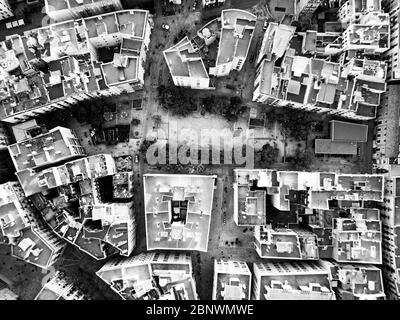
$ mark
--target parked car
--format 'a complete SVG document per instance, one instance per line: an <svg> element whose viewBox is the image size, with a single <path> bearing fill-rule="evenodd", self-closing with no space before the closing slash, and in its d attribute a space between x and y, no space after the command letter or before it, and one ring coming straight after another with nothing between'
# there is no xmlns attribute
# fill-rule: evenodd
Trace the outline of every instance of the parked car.
<svg viewBox="0 0 400 320"><path fill-rule="evenodd" d="M263 25L263 30L266 30L268 26L268 21L265 21Z"/></svg>
<svg viewBox="0 0 400 320"><path fill-rule="evenodd" d="M170 27L168 24L162 24L162 28L168 31L169 31Z"/></svg>
<svg viewBox="0 0 400 320"><path fill-rule="evenodd" d="M139 155L136 154L134 158L135 163L139 163Z"/></svg>

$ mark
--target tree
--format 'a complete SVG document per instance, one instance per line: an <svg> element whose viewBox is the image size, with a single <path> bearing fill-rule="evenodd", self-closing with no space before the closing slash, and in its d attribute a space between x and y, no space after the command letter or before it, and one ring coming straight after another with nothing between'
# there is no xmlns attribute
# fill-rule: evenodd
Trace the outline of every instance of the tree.
<svg viewBox="0 0 400 320"><path fill-rule="evenodd" d="M154 122L155 127L158 128L160 127L162 120L161 116L157 114L158 115L154 115L152 118Z"/></svg>
<svg viewBox="0 0 400 320"><path fill-rule="evenodd" d="M104 121L103 117L104 105L105 105L104 101L100 99L88 101L83 101L79 103L80 104L73 109L73 115L77 120L78 122L83 123L87 122L92 125L92 127L96 128L100 130Z"/></svg>
<svg viewBox="0 0 400 320"><path fill-rule="evenodd" d="M230 104L228 109L224 110L224 114L225 118L229 121L233 121L234 122L238 120L238 116L243 113L247 109L246 106L242 106L242 99L239 97L235 96L230 98Z"/></svg>
<svg viewBox="0 0 400 320"><path fill-rule="evenodd" d="M312 152L308 150L304 150L296 149L295 155L292 158L290 162L294 169L308 169L310 166L314 157L313 156Z"/></svg>
<svg viewBox="0 0 400 320"><path fill-rule="evenodd" d="M265 167L267 167L274 163L279 154L279 150L276 146L272 146L267 143L262 148L262 149L257 152L260 158L260 164Z"/></svg>
<svg viewBox="0 0 400 320"><path fill-rule="evenodd" d="M140 146L139 151L141 154L145 155L148 149L152 144L156 143L156 140L146 140L148 139L144 140Z"/></svg>
<svg viewBox="0 0 400 320"><path fill-rule="evenodd" d="M308 135L311 125L312 121L310 113L289 108L283 108L282 111L285 111L279 114L278 121L282 126L283 131L289 136L299 141L307 139Z"/></svg>
<svg viewBox="0 0 400 320"><path fill-rule="evenodd" d="M132 125L134 126L138 126L141 122L139 119L135 118L133 118L131 122Z"/></svg>
<svg viewBox="0 0 400 320"><path fill-rule="evenodd" d="M159 86L158 91L160 101L163 108L170 111L172 115L185 117L187 116L197 109L196 106L196 101L193 96L190 92L180 87L171 86L167 87L163 86Z"/></svg>
<svg viewBox="0 0 400 320"><path fill-rule="evenodd" d="M204 109L208 112L212 114L216 114L224 116L228 121L237 121L239 115L243 113L246 109L246 106L243 106L241 98L235 96L230 98L225 96L210 96L203 99Z"/></svg>

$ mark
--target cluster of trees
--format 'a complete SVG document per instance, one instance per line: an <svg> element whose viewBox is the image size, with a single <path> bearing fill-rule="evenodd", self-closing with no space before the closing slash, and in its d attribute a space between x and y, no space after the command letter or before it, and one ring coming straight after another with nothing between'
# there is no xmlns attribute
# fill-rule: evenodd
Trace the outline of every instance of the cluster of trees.
<svg viewBox="0 0 400 320"><path fill-rule="evenodd" d="M220 96L210 96L203 99L204 110L210 113L224 116L228 121L234 122L238 120L239 115L243 114L246 111L247 107L242 104L242 99L236 96L232 97Z"/></svg>
<svg viewBox="0 0 400 320"><path fill-rule="evenodd" d="M268 167L274 163L275 163L279 153L279 149L276 145L272 146L268 143L263 146L261 150L257 151L256 155L258 158L257 160L262 167Z"/></svg>
<svg viewBox="0 0 400 320"><path fill-rule="evenodd" d="M163 86L158 86L158 94L161 105L172 113L172 115L185 117L197 109L196 106L197 101L194 97L190 95L186 89L179 87L171 86L167 87Z"/></svg>
<svg viewBox="0 0 400 320"><path fill-rule="evenodd" d="M277 109L273 108L266 113L266 117L269 122L273 122L278 121L281 125L284 132L288 137L291 137L298 141L302 141L307 139L310 129L314 123L314 122L311 116L311 113L300 110L285 107Z"/></svg>
<svg viewBox="0 0 400 320"><path fill-rule="evenodd" d="M301 170L308 169L310 166L313 160L313 155L311 151L309 150L305 150L297 149L294 155L290 160L290 163L294 170Z"/></svg>
<svg viewBox="0 0 400 320"><path fill-rule="evenodd" d="M171 86L166 87L164 86L159 86L158 91L159 98L161 105L172 113L172 115L185 117L197 110L197 99L192 94L191 90L179 87ZM242 99L236 96L232 97L212 95L203 99L204 110L209 113L224 116L229 121L233 122L238 120L238 117L246 111L247 107L242 104Z"/></svg>
<svg viewBox="0 0 400 320"><path fill-rule="evenodd" d="M77 107L73 108L72 115L76 118L78 122L83 123L87 123L91 124L93 128L101 129L102 125L104 121L103 116L105 101L101 99L95 99L97 100L81 101Z"/></svg>
<svg viewBox="0 0 400 320"><path fill-rule="evenodd" d="M313 121L311 118L311 113L300 110L297 110L289 108L284 108L284 112L280 115L279 114L278 120L286 131L288 135L298 141L306 140L308 136Z"/></svg>

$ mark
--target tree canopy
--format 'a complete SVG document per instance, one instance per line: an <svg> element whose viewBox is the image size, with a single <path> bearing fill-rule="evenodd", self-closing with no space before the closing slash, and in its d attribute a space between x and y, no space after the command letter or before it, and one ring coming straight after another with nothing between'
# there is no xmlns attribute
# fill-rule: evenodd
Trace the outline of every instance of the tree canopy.
<svg viewBox="0 0 400 320"><path fill-rule="evenodd" d="M264 167L268 167L269 166L275 162L277 158L279 153L279 149L275 146L271 146L271 145L267 143L262 148L262 149L257 152L257 154L260 158L260 165Z"/></svg>
<svg viewBox="0 0 400 320"><path fill-rule="evenodd" d="M247 108L242 105L242 98L235 96L230 98L225 96L217 96L213 95L203 99L204 109L208 112L212 114L216 114L224 116L228 121L237 121L239 115L245 112Z"/></svg>
<svg viewBox="0 0 400 320"><path fill-rule="evenodd" d="M284 108L277 118L278 121L282 126L287 135L294 138L294 139L299 141L302 140L306 140L312 123L313 121L309 112L305 112L301 110L297 110L289 108Z"/></svg>
<svg viewBox="0 0 400 320"><path fill-rule="evenodd" d="M158 91L160 101L163 108L170 111L172 115L185 117L187 116L197 109L196 105L196 101L194 97L185 89L180 87L171 86L167 87L163 86L159 86Z"/></svg>
<svg viewBox="0 0 400 320"><path fill-rule="evenodd" d="M307 150L304 150L296 149L295 155L292 157L290 162L293 167L293 169L307 169L309 168L311 164L313 159L313 155L311 151Z"/></svg>

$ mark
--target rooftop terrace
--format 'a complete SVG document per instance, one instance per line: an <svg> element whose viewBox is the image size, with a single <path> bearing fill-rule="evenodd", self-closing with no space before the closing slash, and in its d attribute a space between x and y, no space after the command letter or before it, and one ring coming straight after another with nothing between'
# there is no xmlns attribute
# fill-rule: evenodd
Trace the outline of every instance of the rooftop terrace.
<svg viewBox="0 0 400 320"><path fill-rule="evenodd" d="M152 175L146 174L144 178L146 227L147 250L159 249L196 250L203 251L207 250L209 230L210 226L215 176L177 175Z"/></svg>
<svg viewBox="0 0 400 320"><path fill-rule="evenodd" d="M61 127L57 127L47 132L31 139L22 141L12 145L8 146L9 151L17 172L27 169L31 169L57 163L57 162L75 157L80 155L84 155L84 151L80 144L79 140L75 137L72 131L66 128Z"/></svg>

